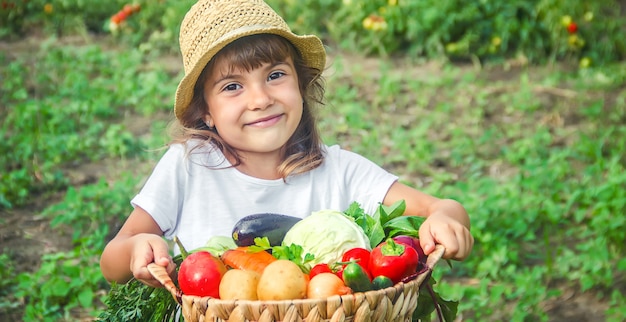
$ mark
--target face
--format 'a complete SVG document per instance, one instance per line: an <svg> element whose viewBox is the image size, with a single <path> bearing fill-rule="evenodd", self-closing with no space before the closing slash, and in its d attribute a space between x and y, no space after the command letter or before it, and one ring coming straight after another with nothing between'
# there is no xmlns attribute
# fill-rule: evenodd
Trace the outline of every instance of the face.
<svg viewBox="0 0 626 322"><path fill-rule="evenodd" d="M208 114L205 118L206 123L216 128L221 138L243 156L254 154L267 154L280 155L281 149L296 130L302 116L303 108L303 99L299 90L297 74L291 59L287 58L284 62L270 64L266 63L257 68L250 71L243 69L233 69L224 58L216 62L213 70L208 76L204 85L204 97L208 107Z"/></svg>

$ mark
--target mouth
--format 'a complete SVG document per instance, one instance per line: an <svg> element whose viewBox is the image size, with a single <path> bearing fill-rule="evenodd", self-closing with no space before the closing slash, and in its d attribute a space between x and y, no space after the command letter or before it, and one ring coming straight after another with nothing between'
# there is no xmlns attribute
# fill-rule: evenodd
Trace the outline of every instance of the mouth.
<svg viewBox="0 0 626 322"><path fill-rule="evenodd" d="M273 115L255 120L249 123L244 124L247 126L249 126L263 128L271 126L277 123L281 120L284 115L285 114L276 114L278 115Z"/></svg>

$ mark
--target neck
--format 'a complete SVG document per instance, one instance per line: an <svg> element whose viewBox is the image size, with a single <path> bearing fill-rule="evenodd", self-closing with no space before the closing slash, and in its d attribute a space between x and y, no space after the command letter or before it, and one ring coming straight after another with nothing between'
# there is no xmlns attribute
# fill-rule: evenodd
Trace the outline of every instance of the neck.
<svg viewBox="0 0 626 322"><path fill-rule="evenodd" d="M269 180L282 179L278 172L278 167L281 163L281 159L279 155L274 153L270 154L244 153L240 153L242 161L240 165L236 167L237 170L245 174L256 178Z"/></svg>

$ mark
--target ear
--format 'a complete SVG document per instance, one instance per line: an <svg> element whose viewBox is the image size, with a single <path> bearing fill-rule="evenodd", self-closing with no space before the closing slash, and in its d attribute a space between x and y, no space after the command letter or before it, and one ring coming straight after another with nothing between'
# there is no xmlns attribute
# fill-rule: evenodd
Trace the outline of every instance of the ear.
<svg viewBox="0 0 626 322"><path fill-rule="evenodd" d="M212 128L214 127L214 123L210 114L206 114L204 117L204 121L206 125L210 128Z"/></svg>

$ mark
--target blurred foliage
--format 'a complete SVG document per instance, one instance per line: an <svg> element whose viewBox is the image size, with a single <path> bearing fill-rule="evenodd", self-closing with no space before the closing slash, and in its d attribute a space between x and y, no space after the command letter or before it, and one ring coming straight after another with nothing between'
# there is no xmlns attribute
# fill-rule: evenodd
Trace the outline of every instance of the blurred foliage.
<svg viewBox="0 0 626 322"><path fill-rule="evenodd" d="M626 18L624 4L616 0L582 1L558 0L515 0L509 1L487 0L469 2L460 0L422 0L418 1L396 0L267 0L269 4L277 10L297 33L316 34L324 38L329 45L357 52L383 56L402 53L418 57L485 61L490 60L519 59L534 63L567 60L573 60L585 67L591 64L601 64L626 58ZM70 32L112 33L123 41L142 48L147 52L155 50L177 52L177 39L180 21L194 0L124 1L119 0L99 2L80 0L45 1L41 0L3 0L0 12L0 38L16 39L34 27L43 26L47 32L61 35ZM125 9L133 6L139 9L136 13Z"/></svg>
<svg viewBox="0 0 626 322"><path fill-rule="evenodd" d="M149 64L141 53L119 55L114 52L104 52L98 46L66 47L57 43L56 38L52 38L48 41L43 42L39 51L16 59L0 55L0 62L4 66L0 70L0 105L0 115L3 121L0 125L0 177L3 183L0 187L0 209L25 204L33 194L42 194L68 185L68 179L62 172L62 166L69 167L82 161L92 161L107 157L129 157L140 151L145 144L132 132L143 131L123 124L108 124L121 121L124 116L145 114L169 108L171 104L170 84L175 83L163 69L140 72Z"/></svg>
<svg viewBox="0 0 626 322"><path fill-rule="evenodd" d="M530 61L540 63L550 60L579 59L601 63L624 59L626 55L626 38L622 37L626 27L623 7L615 0L605 0L592 2L560 0L518 0L508 1L486 0L468 2L460 0L422 0L418 1L396 0L359 0L327 1L310 0L296 1L270 0L270 4L283 14L294 31L301 33L318 33L324 35L343 49L380 55L400 53L431 58L470 59L490 60L522 57Z"/></svg>

